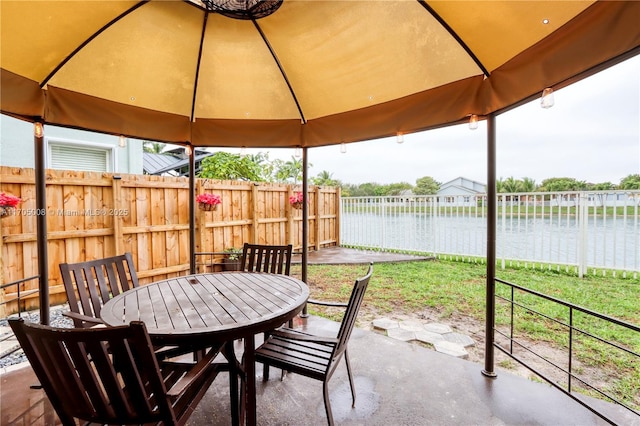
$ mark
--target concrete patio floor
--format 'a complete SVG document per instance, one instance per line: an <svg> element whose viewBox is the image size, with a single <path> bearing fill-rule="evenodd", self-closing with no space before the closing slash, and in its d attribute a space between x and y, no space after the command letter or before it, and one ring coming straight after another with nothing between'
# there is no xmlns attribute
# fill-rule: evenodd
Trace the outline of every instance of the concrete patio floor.
<svg viewBox="0 0 640 426"><path fill-rule="evenodd" d="M357 392L356 408L352 408L346 369L343 362L332 378L329 386L334 418L338 425L578 425L603 425L607 423L588 409L548 384L534 382L498 368L498 378L488 378L481 374L482 365L437 352L422 346L402 341L368 330L355 329L349 345ZM326 425L321 382L289 373L282 382L278 370L272 371L270 381L263 383L261 366L257 364L257 399L258 425ZM0 370L0 425L52 425L60 423L42 391L28 388L37 381L30 367L25 363ZM188 425L229 425L228 379L223 373L214 383L195 411ZM309 253L308 262L312 264L334 264L430 260L424 257L346 249L337 247ZM640 418L613 404L592 400L595 405L617 424L640 426ZM316 333L334 336L340 324L312 316L304 320L298 319L297 325Z"/></svg>
<svg viewBox="0 0 640 426"><path fill-rule="evenodd" d="M307 261L308 264L367 264L371 262L377 263L386 262L404 262L409 261L432 260L432 257L420 256L398 253L385 252L368 250L360 250L341 247L337 246L323 248L320 250L308 252ZM294 254L292 258L292 263L296 264L301 262L301 254Z"/></svg>
<svg viewBox="0 0 640 426"><path fill-rule="evenodd" d="M352 408L347 376L344 364L339 367L330 382L330 396L336 424L347 425L602 425L607 423L578 403L551 386L535 382L498 370L498 378L487 378L481 374L481 365L439 353L427 348L393 339L374 332L355 329L349 345L357 392L356 408ZM261 366L257 365L257 399L258 425L326 425L323 403L321 383L295 374L288 374L282 382L277 369L272 372L270 381L263 383ZM15 367L1 375L0 425L50 425L59 424L42 390L29 390L29 385L37 381L28 365L21 368ZM222 375L214 383L189 420L188 425L229 425L229 402L226 376ZM612 404L597 402L619 425L640 425L640 419ZM336 332L338 323L310 316L298 324L314 332L330 335Z"/></svg>

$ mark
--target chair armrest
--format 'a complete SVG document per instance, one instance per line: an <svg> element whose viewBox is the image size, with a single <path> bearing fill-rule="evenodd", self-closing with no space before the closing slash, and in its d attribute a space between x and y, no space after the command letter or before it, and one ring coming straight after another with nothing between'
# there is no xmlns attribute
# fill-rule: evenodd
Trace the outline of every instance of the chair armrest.
<svg viewBox="0 0 640 426"><path fill-rule="evenodd" d="M323 306L338 307L342 307L346 308L348 305L348 303L338 302L321 301L312 299L308 299L307 302L308 303Z"/></svg>
<svg viewBox="0 0 640 426"><path fill-rule="evenodd" d="M67 317L98 325L100 324L104 324L104 322L99 318L88 316L70 311L66 311L62 313L62 314Z"/></svg>
<svg viewBox="0 0 640 426"><path fill-rule="evenodd" d="M306 334L292 330L284 329L277 329L270 332L269 331L269 335L281 337L293 340L309 342L324 344L334 344L338 342L337 338L319 336Z"/></svg>
<svg viewBox="0 0 640 426"><path fill-rule="evenodd" d="M167 395L174 397L180 396L191 384L197 380L211 368L215 368L219 367L211 363L213 360L219 353L219 349L212 349L207 352L207 354L199 361L167 391ZM180 364L184 365L186 363L164 362L163 365L176 365Z"/></svg>

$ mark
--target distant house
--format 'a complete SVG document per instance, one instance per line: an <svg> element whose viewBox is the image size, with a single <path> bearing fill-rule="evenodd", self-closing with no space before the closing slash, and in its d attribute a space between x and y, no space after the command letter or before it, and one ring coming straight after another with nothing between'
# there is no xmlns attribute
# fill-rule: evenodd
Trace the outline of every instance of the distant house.
<svg viewBox="0 0 640 426"><path fill-rule="evenodd" d="M142 162L143 141L129 140L121 145L119 136L46 125L44 138L45 148L45 168L57 169L121 173L142 174L143 168ZM33 124L4 115L0 115L0 165L12 167L29 168L35 168L35 155L33 137Z"/></svg>
<svg viewBox="0 0 640 426"><path fill-rule="evenodd" d="M145 152L143 155L143 168L145 174L154 175L185 176L189 176L189 159L184 148L181 147L159 153L153 153ZM201 161L205 158L213 154L207 150L195 149L195 174L198 175L201 169Z"/></svg>
<svg viewBox="0 0 640 426"><path fill-rule="evenodd" d="M442 184L437 192L439 204L444 204L456 206L472 206L476 205L478 195L486 193L486 184L462 177L459 177L443 184Z"/></svg>

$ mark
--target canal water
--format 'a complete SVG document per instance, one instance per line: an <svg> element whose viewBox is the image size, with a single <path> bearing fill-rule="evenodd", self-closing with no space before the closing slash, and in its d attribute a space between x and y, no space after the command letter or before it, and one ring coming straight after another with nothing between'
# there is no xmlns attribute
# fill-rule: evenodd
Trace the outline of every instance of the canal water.
<svg viewBox="0 0 640 426"><path fill-rule="evenodd" d="M556 217L534 218L508 217L497 221L496 250L498 259L573 265L584 263L589 267L640 271L640 230L637 218L608 217L588 218L582 226L577 217ZM341 218L341 243L345 245L364 246L373 248L486 257L487 224L486 218L469 216L436 216L418 213L410 213L385 216L365 213L342 213Z"/></svg>

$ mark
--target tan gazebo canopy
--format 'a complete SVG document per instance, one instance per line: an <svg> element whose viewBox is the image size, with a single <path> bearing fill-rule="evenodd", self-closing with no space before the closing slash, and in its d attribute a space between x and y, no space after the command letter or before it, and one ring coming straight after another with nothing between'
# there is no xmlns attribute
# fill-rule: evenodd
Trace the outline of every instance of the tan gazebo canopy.
<svg viewBox="0 0 640 426"><path fill-rule="evenodd" d="M189 142L197 146L312 147L418 131L468 120L471 113L482 117L540 94L545 87L558 88L637 52L640 41L640 1L431 1L399 0L327 1L275 0L276 12L259 19L233 19L210 10L201 1L1 1L1 112L53 124L166 142ZM211 4L243 4L244 0L206 0Z"/></svg>
<svg viewBox="0 0 640 426"><path fill-rule="evenodd" d="M103 0L55 1L1 0L0 5L0 112L27 120L158 141L199 146L303 147L303 193L307 193L307 148L413 132L466 121L473 115L487 119L488 196L487 231L487 314L484 374L492 376L495 275L495 115L540 94L546 87L557 89L640 53L640 1L571 1L289 0ZM38 258L40 277L41 318L48 322L46 216L38 216ZM36 125L36 206L46 210L43 134ZM195 204L193 193L190 201L191 249L194 254ZM308 211L304 202L302 241L306 241ZM261 17L254 15L254 6L272 11ZM306 247L303 243L303 281L306 277ZM189 186L195 187L192 172Z"/></svg>

